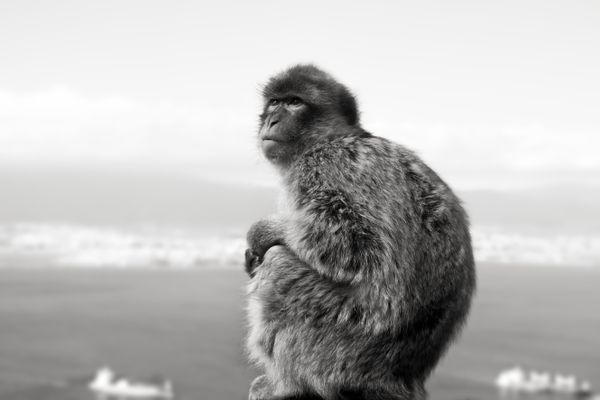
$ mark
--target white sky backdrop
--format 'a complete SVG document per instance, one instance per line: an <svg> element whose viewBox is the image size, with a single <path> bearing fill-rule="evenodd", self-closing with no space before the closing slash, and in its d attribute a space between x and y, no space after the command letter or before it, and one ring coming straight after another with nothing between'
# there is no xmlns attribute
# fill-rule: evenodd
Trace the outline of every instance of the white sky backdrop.
<svg viewBox="0 0 600 400"><path fill-rule="evenodd" d="M313 62L335 75L359 96L364 128L412 147L450 182L462 188L501 187L570 181L600 182L600 2L592 0L568 1L306 1L296 2L274 1L33 1L21 0L0 2L0 162L16 166L76 165L143 169L190 174L216 179L269 180L269 170L258 154L254 141L261 83L272 73L298 62Z"/></svg>

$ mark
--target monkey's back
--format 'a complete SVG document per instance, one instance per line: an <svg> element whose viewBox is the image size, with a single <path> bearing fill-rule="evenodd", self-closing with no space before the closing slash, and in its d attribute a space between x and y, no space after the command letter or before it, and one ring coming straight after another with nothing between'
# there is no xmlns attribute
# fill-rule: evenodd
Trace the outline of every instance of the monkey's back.
<svg viewBox="0 0 600 400"><path fill-rule="evenodd" d="M406 148L382 138L361 134L332 138L316 145L300 157L287 176L287 188L296 208L294 222L302 228L290 236L290 247L298 256L325 276L340 282L341 303L323 305L323 313L307 324L305 316L289 329L290 338L301 330L310 345L281 347L281 356L293 360L296 371L312 370L315 376L327 377L333 381L342 377L350 382L413 380L421 381L429 374L459 330L468 312L475 285L475 273L467 217L458 199L447 185L421 160ZM332 353L331 359L321 356L307 357L307 353ZM339 235L346 243L335 243Z"/></svg>

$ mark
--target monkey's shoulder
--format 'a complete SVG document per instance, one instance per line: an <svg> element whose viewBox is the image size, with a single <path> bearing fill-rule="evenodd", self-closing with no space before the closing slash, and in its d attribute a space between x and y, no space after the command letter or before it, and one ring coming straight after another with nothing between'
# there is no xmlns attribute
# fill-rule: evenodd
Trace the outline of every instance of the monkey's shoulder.
<svg viewBox="0 0 600 400"><path fill-rule="evenodd" d="M364 137L356 135L335 137L316 143L298 159L293 176L299 180L308 181L312 183L341 183L350 181L359 185L362 171L373 175L375 165L383 168L386 161L391 168L394 144L384 139L375 137Z"/></svg>
<svg viewBox="0 0 600 400"><path fill-rule="evenodd" d="M328 186L338 187L346 185L358 188L364 185L371 187L390 190L395 187L400 189L411 183L408 178L419 175L421 181L427 181L443 183L435 173L430 169L410 150L387 139L367 134L362 136L358 135L352 135L336 137L317 143L313 146L300 157L291 175L296 182L313 187Z"/></svg>

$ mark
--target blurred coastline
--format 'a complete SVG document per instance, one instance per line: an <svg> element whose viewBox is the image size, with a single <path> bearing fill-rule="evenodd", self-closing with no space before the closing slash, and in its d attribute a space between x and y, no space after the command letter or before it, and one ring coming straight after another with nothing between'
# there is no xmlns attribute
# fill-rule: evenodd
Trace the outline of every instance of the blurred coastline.
<svg viewBox="0 0 600 400"><path fill-rule="evenodd" d="M47 267L98 268L158 268L179 269L202 268L229 268L242 262L245 245L244 235L241 229L229 228L221 231L186 228L162 227L149 225L123 227L36 223L17 223L8 225L0 225L0 266L14 266L6 260L45 258ZM600 266L600 235L584 234L560 234L549 232L514 232L501 227L472 227L472 233L475 256L478 263L526 264L531 266L578 267L594 268Z"/></svg>
<svg viewBox="0 0 600 400"><path fill-rule="evenodd" d="M0 170L0 185L4 190L0 211L0 268L11 264L5 260L23 257L45 257L48 266L127 268L155 267L174 268L225 268L240 261L243 255L245 231L253 221L276 210L277 197L276 180L269 186L212 181L149 172L127 172L119 170L37 169L7 169ZM600 266L600 221L595 217L600 199L600 186L566 184L510 190L475 190L458 192L471 218L471 228L476 259L481 263L495 263L594 268Z"/></svg>

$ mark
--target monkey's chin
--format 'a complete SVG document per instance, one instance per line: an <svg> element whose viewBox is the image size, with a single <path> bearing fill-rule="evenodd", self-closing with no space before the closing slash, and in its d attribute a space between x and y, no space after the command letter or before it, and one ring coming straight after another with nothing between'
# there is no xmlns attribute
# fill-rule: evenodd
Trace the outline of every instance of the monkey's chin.
<svg viewBox="0 0 600 400"><path fill-rule="evenodd" d="M279 162L286 157L286 144L278 141L272 140L262 140L261 146L264 154L267 159L275 163Z"/></svg>

